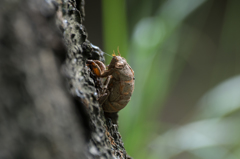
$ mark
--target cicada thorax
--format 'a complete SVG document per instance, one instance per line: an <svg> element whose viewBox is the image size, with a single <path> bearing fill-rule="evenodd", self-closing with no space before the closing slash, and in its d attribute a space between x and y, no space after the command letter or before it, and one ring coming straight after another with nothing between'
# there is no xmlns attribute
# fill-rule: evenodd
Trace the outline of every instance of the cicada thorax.
<svg viewBox="0 0 240 159"><path fill-rule="evenodd" d="M109 84L109 89L110 93L109 96L108 101L103 104L103 107L104 111L109 112L116 112L122 109L127 105L130 100L134 87L134 75L130 68L127 65L121 69L116 69L116 71L112 74L112 78L110 83Z"/></svg>

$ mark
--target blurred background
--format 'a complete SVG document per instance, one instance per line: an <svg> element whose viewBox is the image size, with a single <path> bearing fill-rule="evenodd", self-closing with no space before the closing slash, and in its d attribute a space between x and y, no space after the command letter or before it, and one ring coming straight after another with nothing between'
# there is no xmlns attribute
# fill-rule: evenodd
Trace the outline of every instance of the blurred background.
<svg viewBox="0 0 240 159"><path fill-rule="evenodd" d="M119 114L119 127L127 152L136 159L240 159L240 52L240 0L131 0L127 1L121 0L104 0L100 1L86 0L86 19L84 23L89 34L89 40L94 44L101 47L104 52L111 54L119 46L121 54L125 57L135 72L135 89L130 103ZM106 56L106 63L110 63L110 58Z"/></svg>

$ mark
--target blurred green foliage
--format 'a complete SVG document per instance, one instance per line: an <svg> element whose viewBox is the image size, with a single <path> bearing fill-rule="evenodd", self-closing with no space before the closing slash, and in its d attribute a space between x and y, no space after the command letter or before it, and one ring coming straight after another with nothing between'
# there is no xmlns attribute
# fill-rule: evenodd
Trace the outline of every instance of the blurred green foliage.
<svg viewBox="0 0 240 159"><path fill-rule="evenodd" d="M240 74L239 54L240 48L240 21L238 20L240 1L232 0L217 2L213 0L166 0L158 1L154 0L130 1L126 4L123 0L108 1L102 0L105 50L108 54L119 45L122 56L126 57L135 72L135 89L130 103L119 114L119 127L128 153L135 158L140 159L210 159L240 159L240 140L239 136L240 130L238 124L240 120L240 76L235 76Z"/></svg>
<svg viewBox="0 0 240 159"><path fill-rule="evenodd" d="M122 56L126 57L127 56L128 38L127 27L126 22L125 1L121 0L117 0L111 1L107 0L103 0L102 2L103 14L104 42L105 52L111 55L114 49L116 53L117 47L119 47ZM107 56L106 55L106 59L108 63L110 62L111 58Z"/></svg>

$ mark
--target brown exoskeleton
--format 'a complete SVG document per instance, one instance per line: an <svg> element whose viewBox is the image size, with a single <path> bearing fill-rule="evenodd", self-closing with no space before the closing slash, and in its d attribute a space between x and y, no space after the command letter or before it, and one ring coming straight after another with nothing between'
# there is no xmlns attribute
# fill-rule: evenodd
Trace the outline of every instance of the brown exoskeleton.
<svg viewBox="0 0 240 159"><path fill-rule="evenodd" d="M107 77L105 82L103 91L99 98L99 102L102 106L104 112L111 113L115 113L117 112L126 106L130 100L132 94L134 89L134 72L130 66L124 58L120 55L119 51L118 49L119 56L115 55L115 53L114 52L113 57L107 70L105 66L101 61L95 60L88 60L87 63L91 68L91 69L97 77Z"/></svg>

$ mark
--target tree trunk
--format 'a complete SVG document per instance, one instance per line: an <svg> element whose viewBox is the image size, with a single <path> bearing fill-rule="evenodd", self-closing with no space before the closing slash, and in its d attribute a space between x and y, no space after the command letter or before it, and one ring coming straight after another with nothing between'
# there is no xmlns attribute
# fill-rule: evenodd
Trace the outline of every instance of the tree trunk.
<svg viewBox="0 0 240 159"><path fill-rule="evenodd" d="M87 34L82 23L85 17L84 10L84 0L78 1L78 4L73 0L58 0L54 1L36 0L22 0L16 1L0 0L0 91L0 159L7 159L16 158L43 159L54 158L58 159L93 158L128 158L120 135L118 131L117 125L112 123L111 119L105 119L103 111L97 100L99 90L101 83L92 77L90 69L86 65L86 59L95 59L104 61L103 52L97 47L91 44L87 38Z"/></svg>

